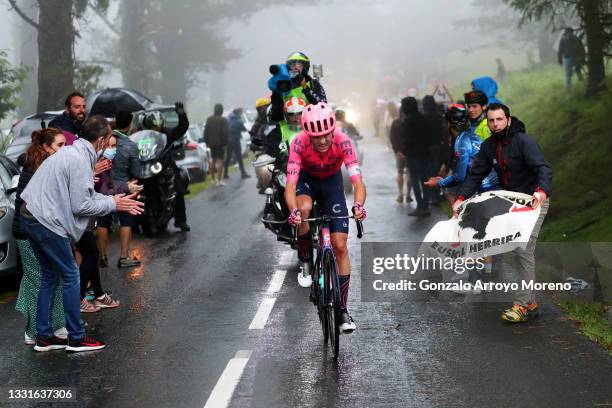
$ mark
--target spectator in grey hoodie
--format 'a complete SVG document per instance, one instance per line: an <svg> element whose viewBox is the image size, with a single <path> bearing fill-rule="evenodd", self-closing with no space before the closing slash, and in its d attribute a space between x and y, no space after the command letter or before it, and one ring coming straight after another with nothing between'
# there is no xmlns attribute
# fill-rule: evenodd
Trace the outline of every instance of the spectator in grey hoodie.
<svg viewBox="0 0 612 408"><path fill-rule="evenodd" d="M133 199L137 193L127 196L120 194L113 196L105 196L94 192L94 168L98 152L103 150L111 131L107 120L99 116L93 116L85 121L80 138L71 146L62 149L44 161L34 175L21 195L24 202L21 207L21 225L41 266L42 275L37 308L37 337L34 349L40 351L63 349L74 352L102 349L105 343L86 336L80 317L80 286L79 271L73 253L73 243L78 242L85 230L91 217L101 216L114 211L122 211L137 215L143 212L143 204ZM63 285L63 297L68 339L64 340L54 336L49 319L49 309L56 286L61 281Z"/></svg>

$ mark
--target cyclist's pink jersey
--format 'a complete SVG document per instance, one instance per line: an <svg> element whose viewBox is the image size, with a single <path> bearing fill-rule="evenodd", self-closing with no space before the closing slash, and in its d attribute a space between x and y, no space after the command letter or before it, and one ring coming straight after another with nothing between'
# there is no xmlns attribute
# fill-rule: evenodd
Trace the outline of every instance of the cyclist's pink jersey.
<svg viewBox="0 0 612 408"><path fill-rule="evenodd" d="M356 152L351 139L345 134L338 130L334 130L333 134L332 145L326 153L321 154L316 151L310 141L310 137L303 131L296 135L291 144L287 168L287 181L297 183L301 168L310 175L319 179L324 179L334 175L341 169L342 163L344 163L348 170L351 182L354 183L362 178L358 160L356 156Z"/></svg>

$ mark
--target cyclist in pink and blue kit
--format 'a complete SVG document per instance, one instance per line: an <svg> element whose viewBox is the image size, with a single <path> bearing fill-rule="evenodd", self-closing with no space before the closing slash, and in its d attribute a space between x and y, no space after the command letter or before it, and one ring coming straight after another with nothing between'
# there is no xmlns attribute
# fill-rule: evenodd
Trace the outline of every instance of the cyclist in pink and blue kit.
<svg viewBox="0 0 612 408"><path fill-rule="evenodd" d="M326 103L322 102L304 107L301 120L303 130L291 142L287 169L287 182L285 192L285 199L291 214L288 221L292 225L298 225L298 255L302 266L298 281L301 287L310 287L312 283L311 271L312 267L312 249L308 223L302 223L302 218L308 218L315 199L322 214L339 217L348 215L341 170L342 164L347 167L354 190L354 204L352 208L356 219L364 220L366 216L364 205L366 194L355 149L349 136L336 129L336 120L334 112ZM335 219L330 225L332 247L337 258L341 296L341 315L340 328L345 333L350 333L355 330L355 324L348 312L347 305L350 277L350 263L347 243L349 227L347 219Z"/></svg>

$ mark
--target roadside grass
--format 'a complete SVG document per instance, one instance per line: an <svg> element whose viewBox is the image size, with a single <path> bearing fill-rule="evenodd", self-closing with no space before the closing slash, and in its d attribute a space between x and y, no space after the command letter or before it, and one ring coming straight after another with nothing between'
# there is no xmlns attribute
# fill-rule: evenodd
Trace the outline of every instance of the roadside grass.
<svg viewBox="0 0 612 408"><path fill-rule="evenodd" d="M189 200L193 198L203 191L211 187L212 185L212 177L208 173L206 180L202 182L192 183L189 185L189 189L190 193L185 196L186 200ZM249 151L247 155L243 157L243 161L246 167L254 158L253 152ZM231 165L228 169L230 175L239 169L235 165Z"/></svg>
<svg viewBox="0 0 612 408"><path fill-rule="evenodd" d="M607 89L596 98L586 98L585 93L585 82L576 82L570 92L564 89L562 71L556 66L549 66L537 71L510 74L504 86L503 101L511 107L513 115L518 117L526 124L527 132L537 139L554 172L551 206L540 235L540 240L558 242L612 242L612 231L611 192L605 186L612 176L612 168L609 164L612 147L609 119L612 112L612 74L607 77Z"/></svg>
<svg viewBox="0 0 612 408"><path fill-rule="evenodd" d="M212 184L212 179L210 175L207 175L207 177L205 181L196 183L191 183L189 186L189 190L191 192L184 197L188 200L189 200L193 198L201 192L209 188ZM230 172L231 174L231 169Z"/></svg>
<svg viewBox="0 0 612 408"><path fill-rule="evenodd" d="M608 353L612 356L612 328L607 319L607 308L612 307L612 303L595 303L587 304L571 302L560 302L558 304L567 315L569 319L576 323L583 334L593 341L601 345L607 349Z"/></svg>

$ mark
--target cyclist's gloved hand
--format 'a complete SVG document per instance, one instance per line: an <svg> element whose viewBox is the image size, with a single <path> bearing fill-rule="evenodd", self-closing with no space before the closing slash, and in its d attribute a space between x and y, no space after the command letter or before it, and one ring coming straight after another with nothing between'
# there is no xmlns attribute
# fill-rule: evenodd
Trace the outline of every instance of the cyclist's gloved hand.
<svg viewBox="0 0 612 408"><path fill-rule="evenodd" d="M179 115L181 115L185 113L184 106L182 102L175 102L175 112Z"/></svg>
<svg viewBox="0 0 612 408"><path fill-rule="evenodd" d="M357 201L353 207L353 212L355 216L356 219L361 221L365 220L367 216L367 212L365 208L361 203L358 202Z"/></svg>
<svg viewBox="0 0 612 408"><path fill-rule="evenodd" d="M291 212L288 218L288 223L292 226L296 226L301 224L301 215L300 211L296 208L294 208Z"/></svg>

